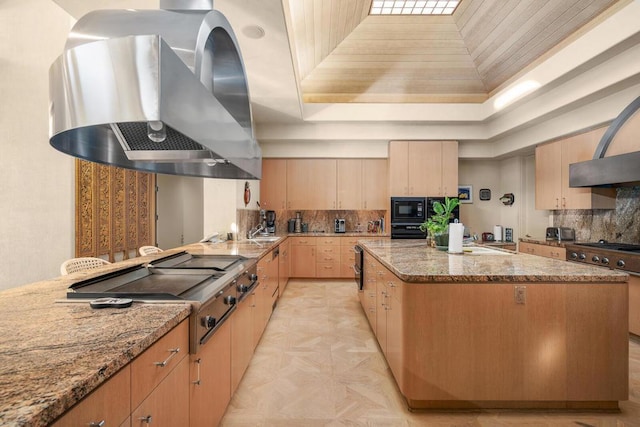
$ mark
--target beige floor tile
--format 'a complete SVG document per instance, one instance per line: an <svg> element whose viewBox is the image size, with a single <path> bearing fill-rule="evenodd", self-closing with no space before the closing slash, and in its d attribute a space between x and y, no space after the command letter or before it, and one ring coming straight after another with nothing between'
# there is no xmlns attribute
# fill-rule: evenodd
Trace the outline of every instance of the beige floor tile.
<svg viewBox="0 0 640 427"><path fill-rule="evenodd" d="M611 413L589 412L508 411L456 412L410 412L401 396L360 305L353 281L292 280L281 297L254 355L253 359L228 408L221 425L227 427L340 427L344 426L381 427L497 427L514 426L537 427L640 427L640 340L630 340L630 400L620 404L621 412Z"/></svg>

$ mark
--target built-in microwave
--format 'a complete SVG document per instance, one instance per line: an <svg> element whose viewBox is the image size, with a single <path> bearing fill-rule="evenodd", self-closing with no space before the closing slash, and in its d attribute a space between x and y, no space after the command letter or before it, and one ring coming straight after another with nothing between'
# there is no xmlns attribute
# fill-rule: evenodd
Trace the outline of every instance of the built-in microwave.
<svg viewBox="0 0 640 427"><path fill-rule="evenodd" d="M391 197L391 224L420 224L424 222L426 218L426 197Z"/></svg>

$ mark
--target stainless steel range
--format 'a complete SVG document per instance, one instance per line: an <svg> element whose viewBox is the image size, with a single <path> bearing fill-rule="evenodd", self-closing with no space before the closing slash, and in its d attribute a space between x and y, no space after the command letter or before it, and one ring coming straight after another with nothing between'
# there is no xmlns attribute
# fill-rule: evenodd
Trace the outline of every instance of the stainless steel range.
<svg viewBox="0 0 640 427"><path fill-rule="evenodd" d="M205 343L231 314L235 310L237 302L244 298L258 283L255 260L239 256L208 255L192 255L185 252L181 252L155 260L147 265L138 265L75 283L68 288L67 299L91 299L107 297L128 298L142 302L172 302L183 301L191 303L192 307L190 318L190 352L195 354L201 345Z"/></svg>
<svg viewBox="0 0 640 427"><path fill-rule="evenodd" d="M640 273L640 245L617 243L612 243L602 240L598 242L588 243L575 243L565 245L566 249L566 259L569 261L598 265L633 273Z"/></svg>

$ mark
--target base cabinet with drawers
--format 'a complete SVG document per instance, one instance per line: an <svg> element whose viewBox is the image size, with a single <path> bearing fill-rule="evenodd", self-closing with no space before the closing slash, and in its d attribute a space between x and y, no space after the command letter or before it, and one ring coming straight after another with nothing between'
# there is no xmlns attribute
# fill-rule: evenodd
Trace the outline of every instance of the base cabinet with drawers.
<svg viewBox="0 0 640 427"><path fill-rule="evenodd" d="M540 244L528 242L523 242L519 242L519 247L518 251L524 253L556 259L562 260L566 260L566 249L562 247L551 245Z"/></svg>
<svg viewBox="0 0 640 427"><path fill-rule="evenodd" d="M354 247L361 236L295 236L289 238L291 245L290 276L296 278L354 278Z"/></svg>

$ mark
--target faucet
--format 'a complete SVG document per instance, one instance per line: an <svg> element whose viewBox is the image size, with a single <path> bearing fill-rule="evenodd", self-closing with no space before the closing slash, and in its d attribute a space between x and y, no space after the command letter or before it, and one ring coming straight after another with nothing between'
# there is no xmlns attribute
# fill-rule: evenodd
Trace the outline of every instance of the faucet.
<svg viewBox="0 0 640 427"><path fill-rule="evenodd" d="M255 227L250 230L247 231L247 239L251 239L255 237L259 232L265 230L265 229L262 223L260 223Z"/></svg>

